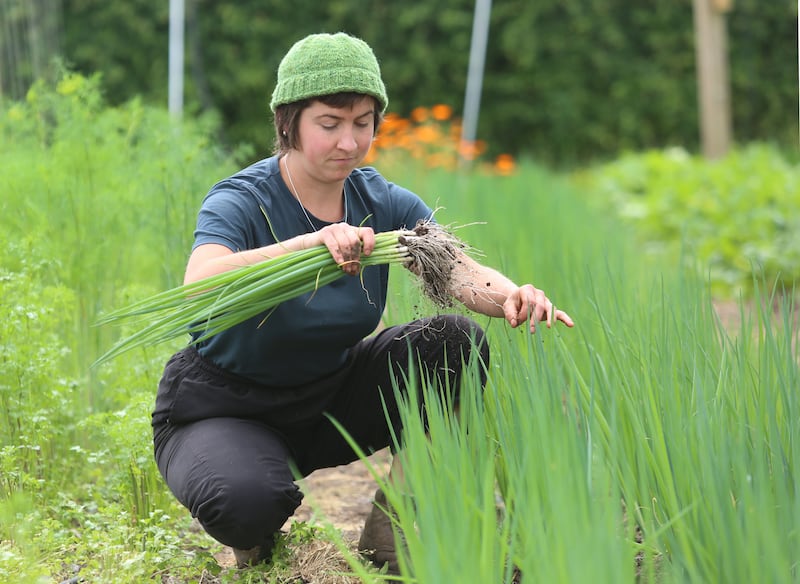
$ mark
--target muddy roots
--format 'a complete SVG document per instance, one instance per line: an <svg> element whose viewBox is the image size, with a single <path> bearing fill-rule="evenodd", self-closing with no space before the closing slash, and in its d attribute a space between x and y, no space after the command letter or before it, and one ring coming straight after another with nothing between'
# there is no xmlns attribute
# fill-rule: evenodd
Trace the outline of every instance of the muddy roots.
<svg viewBox="0 0 800 584"><path fill-rule="evenodd" d="M467 246L443 227L433 222L420 220L414 228L412 233L400 237L400 243L408 248L408 252L413 257L408 268L421 277L423 285L423 291L439 308L446 308L453 305L452 294L454 287L454 269L461 251Z"/></svg>

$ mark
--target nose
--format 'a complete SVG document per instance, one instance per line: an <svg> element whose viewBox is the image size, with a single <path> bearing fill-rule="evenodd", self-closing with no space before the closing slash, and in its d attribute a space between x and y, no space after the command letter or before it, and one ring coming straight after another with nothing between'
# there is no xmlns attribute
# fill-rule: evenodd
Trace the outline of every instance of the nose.
<svg viewBox="0 0 800 584"><path fill-rule="evenodd" d="M354 130L352 126L346 126L343 130L340 136L337 144L339 148L344 151L352 151L358 149L358 144L356 140Z"/></svg>

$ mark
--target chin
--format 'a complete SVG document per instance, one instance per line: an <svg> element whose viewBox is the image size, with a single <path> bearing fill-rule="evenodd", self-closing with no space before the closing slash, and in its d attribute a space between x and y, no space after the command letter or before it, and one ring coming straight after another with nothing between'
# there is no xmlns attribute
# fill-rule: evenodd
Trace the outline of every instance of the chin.
<svg viewBox="0 0 800 584"><path fill-rule="evenodd" d="M344 179L348 177L353 170L359 166L361 161L356 164L355 165L352 161L346 164L337 164L335 169L333 173L337 178Z"/></svg>

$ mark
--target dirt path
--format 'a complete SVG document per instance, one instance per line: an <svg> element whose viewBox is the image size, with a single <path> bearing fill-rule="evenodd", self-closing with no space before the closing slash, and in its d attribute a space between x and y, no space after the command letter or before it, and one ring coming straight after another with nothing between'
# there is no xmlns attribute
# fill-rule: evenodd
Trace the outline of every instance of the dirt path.
<svg viewBox="0 0 800 584"><path fill-rule="evenodd" d="M315 508L328 520L343 532L346 540L353 541L358 539L365 519L370 510L376 488L376 484L365 465L359 461L346 466L319 470L299 483L305 495L304 502L295 514L294 520L308 521L314 516ZM385 450L375 454L369 460L383 477L387 474L391 457L389 451Z"/></svg>

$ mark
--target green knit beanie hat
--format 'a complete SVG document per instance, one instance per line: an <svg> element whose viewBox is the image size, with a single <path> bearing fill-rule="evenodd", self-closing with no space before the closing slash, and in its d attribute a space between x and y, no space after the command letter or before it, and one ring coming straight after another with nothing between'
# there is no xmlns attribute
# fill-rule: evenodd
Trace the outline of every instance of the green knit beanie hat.
<svg viewBox="0 0 800 584"><path fill-rule="evenodd" d="M388 104L388 99L376 57L368 44L357 38L341 32L334 34L312 34L295 43L282 60L278 68L277 83L271 99L270 108L274 112L277 106L295 102L303 99L343 92L353 92L374 96L380 103L381 111L385 111Z"/></svg>

